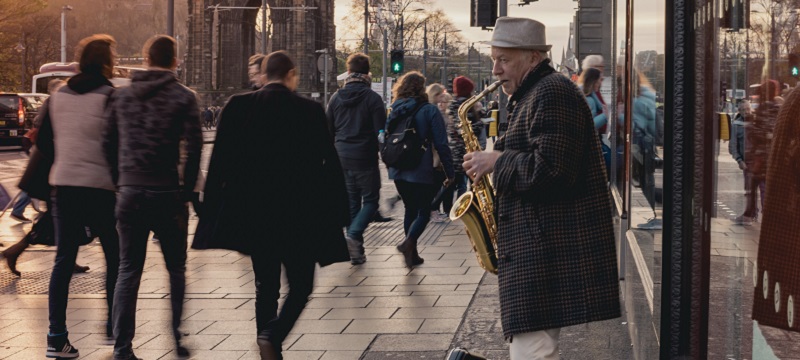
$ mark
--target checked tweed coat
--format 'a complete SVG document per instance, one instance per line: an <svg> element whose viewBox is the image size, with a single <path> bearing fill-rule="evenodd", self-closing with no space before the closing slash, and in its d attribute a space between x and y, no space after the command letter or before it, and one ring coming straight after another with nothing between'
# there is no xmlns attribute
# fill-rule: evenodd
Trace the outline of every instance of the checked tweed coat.
<svg viewBox="0 0 800 360"><path fill-rule="evenodd" d="M497 193L498 229L498 272L502 325L505 336L608 319L621 316L611 202L600 146L590 111L583 96L570 80L554 71L546 60L530 73L509 100L509 129L494 147L503 152L494 167L494 182Z"/></svg>

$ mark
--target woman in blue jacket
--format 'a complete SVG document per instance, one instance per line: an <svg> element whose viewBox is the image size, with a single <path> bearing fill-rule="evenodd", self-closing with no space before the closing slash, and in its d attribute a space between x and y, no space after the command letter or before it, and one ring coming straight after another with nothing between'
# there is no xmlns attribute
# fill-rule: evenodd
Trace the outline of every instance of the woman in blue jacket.
<svg viewBox="0 0 800 360"><path fill-rule="evenodd" d="M429 103L425 89L425 77L414 70L401 77L392 90L394 101L387 123L391 123L394 119L406 116L417 109L418 104L422 104L414 117L417 134L429 145L417 166L411 169L400 169L389 167L389 176L394 182L405 206L404 223L405 240L396 247L403 255L406 266L410 268L423 263L423 259L418 255L417 242L430 220L432 201L441 186L436 179L433 161L433 148L437 151L447 177L446 184L454 177L453 161L448 142L445 122L437 106Z"/></svg>
<svg viewBox="0 0 800 360"><path fill-rule="evenodd" d="M586 98L587 103L591 111L594 122L594 126L600 138L603 156L606 168L607 179L610 173L611 153L610 144L606 135L607 131L608 116L608 112L607 108L599 96L599 90L602 84L602 75L601 71L595 68L587 68L581 75L580 81L582 85L582 90Z"/></svg>
<svg viewBox="0 0 800 360"><path fill-rule="evenodd" d="M593 116L595 129L601 134L605 133L605 127L608 121L607 114L603 103L600 99L597 94L602 84L602 75L599 69L594 68L590 68L585 70L582 76L582 90Z"/></svg>

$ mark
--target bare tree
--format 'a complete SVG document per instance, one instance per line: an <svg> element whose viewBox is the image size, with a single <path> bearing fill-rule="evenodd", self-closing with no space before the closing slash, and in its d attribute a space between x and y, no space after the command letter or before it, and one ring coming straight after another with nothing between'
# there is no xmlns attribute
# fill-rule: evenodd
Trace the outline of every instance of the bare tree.
<svg viewBox="0 0 800 360"><path fill-rule="evenodd" d="M443 50L445 33L447 33L447 56L452 57L465 51L466 45L461 35L451 31L456 30L448 16L440 8L432 11L418 9L432 9L433 0L367 0L371 3L370 12L370 30L368 35L370 47L370 55L373 75L381 73L382 57L383 31L386 31L390 49L399 49L401 44L401 23L402 25L402 44L405 51L406 70L421 70L426 26L430 61L428 65L428 74L437 73L441 66L441 59L434 59L444 57ZM363 39L364 23L364 1L356 0L351 3L351 8L340 30L339 39ZM338 50L345 54L363 49L363 40L359 47L351 48L340 42Z"/></svg>

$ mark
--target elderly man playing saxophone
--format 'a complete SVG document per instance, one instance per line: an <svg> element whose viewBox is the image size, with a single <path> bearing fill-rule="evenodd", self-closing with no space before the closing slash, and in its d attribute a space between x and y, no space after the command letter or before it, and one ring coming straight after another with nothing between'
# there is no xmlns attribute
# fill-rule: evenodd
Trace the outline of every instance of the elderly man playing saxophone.
<svg viewBox="0 0 800 360"><path fill-rule="evenodd" d="M493 74L503 82L503 91L510 96L508 108L508 131L496 143L493 151L470 152L464 158L464 170L473 180L493 172L498 223L497 255L501 313L504 336L510 340L511 360L558 359L558 338L561 327L620 317L619 291L610 194L607 185L600 144L594 128L591 113L582 94L575 85L552 68L546 54L552 45L545 45L545 25L530 19L504 17L498 19L492 37Z"/></svg>

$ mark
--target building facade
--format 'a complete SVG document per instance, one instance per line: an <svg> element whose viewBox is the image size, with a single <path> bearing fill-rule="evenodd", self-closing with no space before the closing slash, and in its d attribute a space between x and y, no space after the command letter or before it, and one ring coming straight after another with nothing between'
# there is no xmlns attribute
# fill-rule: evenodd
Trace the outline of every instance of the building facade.
<svg viewBox="0 0 800 360"><path fill-rule="evenodd" d="M193 0L189 2L188 49L185 58L185 68L183 79L186 85L196 90L205 105L220 105L232 94L248 90L247 62L250 56L257 53L286 50L296 63L300 77L298 93L322 100L325 80L317 65L318 59L324 50L333 55L335 45L334 2L325 0L267 0L266 32L262 34L262 0ZM331 57L334 62L328 75L329 89L335 89L335 58ZM262 36L267 38L265 52L263 48Z"/></svg>

